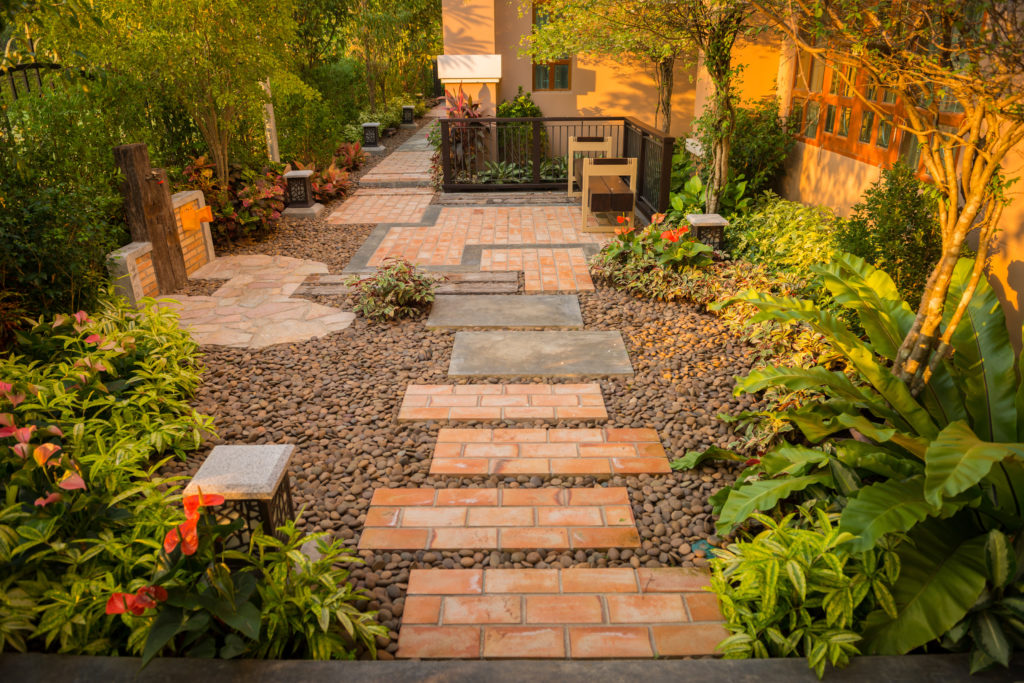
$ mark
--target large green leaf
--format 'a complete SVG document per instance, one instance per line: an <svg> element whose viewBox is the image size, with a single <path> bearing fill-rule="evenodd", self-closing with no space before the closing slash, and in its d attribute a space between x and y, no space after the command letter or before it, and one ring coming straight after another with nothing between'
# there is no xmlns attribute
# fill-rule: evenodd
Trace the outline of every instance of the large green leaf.
<svg viewBox="0 0 1024 683"><path fill-rule="evenodd" d="M907 303L903 300L890 276L883 271L867 263L864 259L848 253L837 253L828 265L811 267L813 271L819 273L837 303L857 313L861 324L868 336L875 351L880 355L894 361L896 353L913 324L915 314Z"/></svg>
<svg viewBox="0 0 1024 683"><path fill-rule="evenodd" d="M929 520L916 526L910 534L910 542L905 542L897 549L901 560L901 572L892 592L897 605L898 617L892 618L879 609L867 616L865 626L865 653L882 655L904 654L939 637L959 622L976 601L985 587L986 579L984 548L987 535L973 535L953 520Z"/></svg>
<svg viewBox="0 0 1024 683"><path fill-rule="evenodd" d="M903 481L892 479L861 488L855 498L850 499L843 511L840 521L840 530L852 534L856 537L847 543L851 551L859 552L871 549L884 534L907 531L930 516L950 514L964 503L946 503L941 511L924 499L924 476L917 475Z"/></svg>
<svg viewBox="0 0 1024 683"><path fill-rule="evenodd" d="M817 366L808 369L798 368L769 366L752 371L747 376L736 379L735 392L752 393L774 386L784 386L792 391L828 388L835 396L856 402L871 402L874 397L854 385L843 373L830 371L823 367Z"/></svg>
<svg viewBox="0 0 1024 683"><path fill-rule="evenodd" d="M954 496L976 485L988 476L993 466L1009 458L1024 458L1024 443L994 443L981 440L963 420L948 425L929 446L925 456L926 470L925 499L937 506L942 499Z"/></svg>
<svg viewBox="0 0 1024 683"><path fill-rule="evenodd" d="M821 484L832 481L828 473L816 473L809 475L794 477L784 477L759 481L744 485L731 491L722 507L717 525L722 533L730 531L755 512L768 510L772 508L782 499L815 484Z"/></svg>
<svg viewBox="0 0 1024 683"><path fill-rule="evenodd" d="M906 384L895 376L890 369L877 361L874 351L834 316L821 311L808 301L791 297L775 296L758 292L746 292L733 299L749 303L761 311L751 318L752 322L771 319L782 321L793 321L806 323L817 332L825 336L836 350L844 355L862 377L870 383L898 416L893 422L895 427L901 431L912 431L926 438L934 438L939 429L927 411L915 400ZM889 415L878 415L886 419L891 419Z"/></svg>
<svg viewBox="0 0 1024 683"><path fill-rule="evenodd" d="M803 474L813 465L816 469L829 461L829 455L822 451L783 443L768 451L761 459L761 463L769 477L785 473L791 475L798 475Z"/></svg>
<svg viewBox="0 0 1024 683"><path fill-rule="evenodd" d="M1015 360L1000 302L984 276L979 281L964 315L951 338L951 345L955 350L949 362L955 382L963 393L973 430L983 441L1010 442L1018 440L1018 416L1015 404L1018 382L1015 370ZM972 259L961 259L955 268L948 292L944 311L947 321L957 306L968 283L974 263Z"/></svg>
<svg viewBox="0 0 1024 683"><path fill-rule="evenodd" d="M905 479L917 474L924 474L924 466L921 461L907 457L894 450L882 445L853 440L836 441L837 457L845 465L858 469L864 470L883 477L897 479Z"/></svg>

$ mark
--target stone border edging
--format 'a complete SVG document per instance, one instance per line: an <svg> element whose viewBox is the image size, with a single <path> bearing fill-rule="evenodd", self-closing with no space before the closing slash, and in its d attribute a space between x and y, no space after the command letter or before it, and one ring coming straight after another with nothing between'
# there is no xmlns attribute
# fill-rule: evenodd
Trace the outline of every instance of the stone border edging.
<svg viewBox="0 0 1024 683"><path fill-rule="evenodd" d="M357 680L361 683L392 683L404 681L431 681L437 683L521 683L525 681L557 681L561 683L592 683L596 681L644 681L648 683L678 683L682 681L727 681L731 683L818 683L804 659L733 660L709 659L616 660L486 661L391 661L225 660L157 658L141 671L138 657L95 657L35 654L1 654L0 659L0 681L61 681L67 683L134 680L143 683L179 683L183 680L259 683L288 683ZM1016 657L1009 671L1001 668L970 677L967 654L858 657L846 670L826 672L826 683L861 683L865 681L920 683L962 681L1009 683L1020 680L1024 657Z"/></svg>

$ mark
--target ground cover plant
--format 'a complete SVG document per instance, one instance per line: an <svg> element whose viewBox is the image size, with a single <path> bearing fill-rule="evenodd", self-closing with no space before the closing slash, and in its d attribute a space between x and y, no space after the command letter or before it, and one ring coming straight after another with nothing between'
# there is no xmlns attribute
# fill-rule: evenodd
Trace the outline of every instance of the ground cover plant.
<svg viewBox="0 0 1024 683"><path fill-rule="evenodd" d="M345 282L355 290L355 302L354 311L358 314L377 321L393 320L418 316L434 299L434 287L442 278L425 273L409 261L402 259L389 259L373 274L364 278L354 276Z"/></svg>
<svg viewBox="0 0 1024 683"><path fill-rule="evenodd" d="M352 605L361 596L344 582L348 572L333 565L355 560L338 546L321 542L323 560L306 560L296 549L310 539L287 525L280 540L257 533L248 552L221 552L219 540L234 528L217 524L200 509L221 503L217 498L185 497L183 522L178 511L178 481L157 475L163 463L199 446L203 433L212 431L212 421L188 405L198 385L201 369L194 342L176 325L176 316L147 299L141 311L109 298L93 313L39 320L31 329L20 333L15 352L0 359L0 560L8 570L0 581L0 649L86 654L189 654L197 656L348 657L359 647L373 649L373 636L381 630ZM226 558L238 567L228 571Z"/></svg>

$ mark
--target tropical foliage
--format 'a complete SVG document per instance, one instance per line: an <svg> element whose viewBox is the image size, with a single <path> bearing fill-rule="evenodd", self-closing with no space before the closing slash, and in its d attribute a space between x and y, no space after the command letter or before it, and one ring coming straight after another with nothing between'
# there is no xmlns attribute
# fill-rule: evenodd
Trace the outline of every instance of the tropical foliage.
<svg viewBox="0 0 1024 683"><path fill-rule="evenodd" d="M442 278L424 273L409 261L402 259L388 259L374 274L362 279L354 276L345 282L354 289L355 299L354 309L356 313L377 321L391 320L415 316L421 313L427 305L434 300L434 287Z"/></svg>
<svg viewBox="0 0 1024 683"><path fill-rule="evenodd" d="M251 547L225 552L226 538L241 523L221 524L203 510L224 502L218 497L187 496L183 499L184 514L178 513L178 478L160 475L167 460L197 448L213 423L188 405L201 377L196 345L178 326L176 316L147 299L141 312L117 300L106 300L92 317L83 312L40 321L21 334L14 354L0 358L0 557L5 570L0 582L0 649L99 655L178 655L234 657L350 657L359 649L374 650L373 638L383 630L352 604L362 596L348 584L342 564L359 561L338 545L297 533L292 523L282 529L280 539L255 533ZM298 550L311 540L319 542L323 558L312 561Z"/></svg>
<svg viewBox="0 0 1024 683"><path fill-rule="evenodd" d="M1014 645L1024 634L1019 611L1022 571L1015 558L1020 556L1024 523L1024 387L998 300L985 280L980 281L965 314L950 335L954 350L916 397L895 371L899 345L914 323L914 313L886 274L852 255L838 254L830 264L813 268L838 305L854 316L866 338L859 337L841 318L803 299L750 292L736 298L760 311L752 320L799 321L824 337L845 362L845 369L766 367L737 380L737 392L753 392L774 388L803 393L805 400L767 416L791 423L814 448L782 444L749 462L735 484L712 497L722 533L737 528L758 511L781 510L801 499L825 500L840 511L839 531L850 534L839 547L853 553L894 545L902 568L892 587L895 610L876 609L865 616L863 650L875 654L902 654L936 642L955 649L972 649L972 669L1008 663ZM949 290L945 316L948 324L971 279L974 263L966 258L958 264ZM731 457L718 451L687 456L686 466L708 457Z"/></svg>

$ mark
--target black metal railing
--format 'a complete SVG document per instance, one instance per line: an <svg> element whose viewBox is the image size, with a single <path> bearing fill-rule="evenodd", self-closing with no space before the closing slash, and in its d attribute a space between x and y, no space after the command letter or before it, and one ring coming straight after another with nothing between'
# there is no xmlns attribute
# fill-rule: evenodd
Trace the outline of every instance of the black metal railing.
<svg viewBox="0 0 1024 683"><path fill-rule="evenodd" d="M569 137L604 137L613 139L612 147L620 156L638 159L638 208L647 215L668 210L673 148L675 139L633 118L625 117L531 117L527 118L457 118L441 119L441 161L444 192L481 191L540 190L568 186L567 158Z"/></svg>

